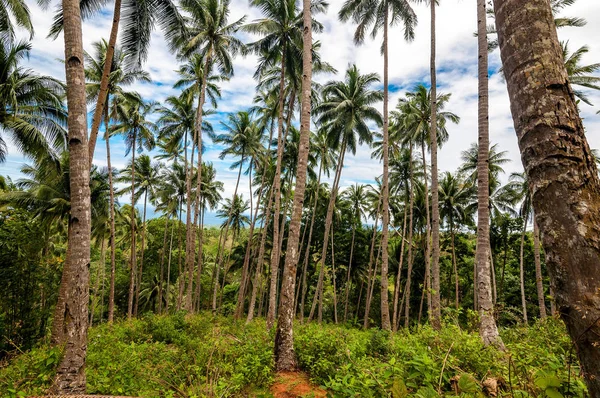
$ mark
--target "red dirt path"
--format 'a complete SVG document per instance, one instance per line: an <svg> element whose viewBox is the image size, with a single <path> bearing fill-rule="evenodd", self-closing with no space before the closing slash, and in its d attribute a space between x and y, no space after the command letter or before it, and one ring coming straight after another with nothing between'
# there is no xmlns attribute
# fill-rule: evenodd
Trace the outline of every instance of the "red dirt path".
<svg viewBox="0 0 600 398"><path fill-rule="evenodd" d="M301 372L280 372L276 375L274 384L271 386L270 390L275 398L295 398L302 397L307 398L311 397L318 398L323 398L327 396L326 391L310 383L307 375Z"/></svg>

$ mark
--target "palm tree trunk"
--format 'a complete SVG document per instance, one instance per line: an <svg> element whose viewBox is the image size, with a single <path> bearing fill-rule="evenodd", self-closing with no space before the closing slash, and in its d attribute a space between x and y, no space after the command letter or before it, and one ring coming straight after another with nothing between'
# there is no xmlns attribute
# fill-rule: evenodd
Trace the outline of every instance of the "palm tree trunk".
<svg viewBox="0 0 600 398"><path fill-rule="evenodd" d="M270 266L271 274L269 294L269 303L267 317L267 328L272 329L276 314L278 277L280 257L278 250L279 234L279 222L281 207L281 171L284 145L283 126L284 123L283 116L285 84L285 56L286 46L284 42L282 49L281 68L279 91L278 128L278 144L276 168L273 185L275 205L273 217L274 221L273 236L273 247L271 253L271 257Z"/></svg>
<svg viewBox="0 0 600 398"><path fill-rule="evenodd" d="M432 183L431 189L432 199L432 260L431 269L432 279L431 321L432 327L436 330L441 329L440 276L439 260L440 254L440 226L438 184L437 145L437 105L436 101L437 97L436 84L436 48L435 9L436 1L430 1L431 17L431 63L430 67L431 81L431 127L430 131L431 149L431 165L432 169L431 173Z"/></svg>
<svg viewBox="0 0 600 398"><path fill-rule="evenodd" d="M494 307L492 295L492 285L490 279L491 259L489 224L490 217L489 210L489 134L488 91L488 45L486 27L486 0L477 0L478 33L478 87L479 93L478 116L478 160L477 165L478 211L477 244L476 260L477 268L477 288L480 319L480 335L485 345L495 345L503 350L504 346L499 335L494 316Z"/></svg>
<svg viewBox="0 0 600 398"><path fill-rule="evenodd" d="M91 328L93 326L93 322L94 314L96 310L98 303L100 300L99 295L100 277L100 273L101 269L105 266L105 250L106 250L104 237L101 242L101 248L100 259L96 273L93 290L94 294L91 298L91 308L89 312L89 319L88 328Z"/></svg>
<svg viewBox="0 0 600 398"><path fill-rule="evenodd" d="M369 323L370 303L370 297L369 295L371 283L374 273L373 267L375 259L374 258L374 251L377 235L377 229L381 211L381 199L378 202L378 207L375 216L375 221L373 229L373 234L371 242L370 249L368 271L367 280L365 310L363 322L363 328L367 328ZM357 315L358 313L358 309L360 306L360 300L357 309Z"/></svg>
<svg viewBox="0 0 600 398"><path fill-rule="evenodd" d="M89 165L91 169L98 134L102 118L102 114L105 109L108 102L108 88L118 32L122 0L115 0L112 25L105 57L99 91L96 106L93 117L88 147L89 155Z"/></svg>
<svg viewBox="0 0 600 398"><path fill-rule="evenodd" d="M459 310L459 277L457 267L457 261L455 247L455 238L456 232L455 234L453 219L450 215L450 223L451 243L452 257L453 271L455 279L455 309Z"/></svg>
<svg viewBox="0 0 600 398"><path fill-rule="evenodd" d="M494 260L493 256L493 252L490 247L489 258L491 275L492 285L492 294L493 304L496 305L497 301L497 288L496 277Z"/></svg>
<svg viewBox="0 0 600 398"><path fill-rule="evenodd" d="M131 152L132 150L131 177L131 216L130 222L131 234L130 263L131 267L130 274L130 281L128 303L128 320L130 320L133 314L134 284L135 286L137 265L136 256L136 228L135 223L136 219L135 214L135 157L137 138L137 131L134 127L132 145Z"/></svg>
<svg viewBox="0 0 600 398"><path fill-rule="evenodd" d="M183 197L180 203L179 217L178 234L178 276L177 280L178 284L178 292L176 304L176 310L180 312L182 305L182 299L184 288L184 278L185 280L184 272L182 269L181 262L182 258L181 254L182 250L182 233L181 229L182 225L182 219L181 215L183 206Z"/></svg>
<svg viewBox="0 0 600 398"><path fill-rule="evenodd" d="M335 261L334 238L334 232L332 229L331 234L331 243L332 265L332 273L333 293L334 315L334 321L337 325L338 322L337 305L337 295L336 280Z"/></svg>
<svg viewBox="0 0 600 398"><path fill-rule="evenodd" d="M346 140L344 137L340 151L341 155L337 166L327 211L325 222L324 238L321 256L320 260L321 266L319 273L317 288L313 301L309 318L309 320L312 320L317 302L319 305L319 323L322 319L322 297L323 283L325 264L327 254L329 233L330 232L337 195L338 186L342 171L346 148Z"/></svg>
<svg viewBox="0 0 600 398"><path fill-rule="evenodd" d="M186 204L187 208L186 213L186 232L185 255L185 262L183 274L183 284L186 291L184 307L185 311L192 312L193 271L195 260L195 223L192 218L192 213L195 213L192 206L192 184L194 164L195 149L196 143L198 140L198 132L196 128L192 140L190 161L187 168L186 166ZM187 288L185 285L186 273L187 275ZM186 144L186 154L187 152L187 142Z"/></svg>
<svg viewBox="0 0 600 398"><path fill-rule="evenodd" d="M389 152L388 115L388 8L386 3L384 14L384 22L383 26L384 32L383 46L384 66L384 78L383 127L383 152L382 205L383 210L382 229L382 243L381 290L381 326L383 330L391 330L389 310L388 285L388 236L389 214Z"/></svg>
<svg viewBox="0 0 600 398"><path fill-rule="evenodd" d="M89 287L90 242L91 228L90 194L89 185L90 177L89 156L87 142L86 99L81 20L79 2L74 0L63 0L64 35L65 49L69 139L68 144L70 159L69 163L71 202L67 257L61 283L65 281L64 294L64 319L70 320L64 323L66 347L57 370L57 375L54 381L52 392L58 394L78 394L85 393L86 385L85 365L87 350L87 330Z"/></svg>
<svg viewBox="0 0 600 398"><path fill-rule="evenodd" d="M353 223L352 229L351 248L348 266L346 282L345 291L345 297L344 318L344 322L348 321L347 320L348 305L349 299L349 295L351 284L351 269L353 257L355 239L356 225Z"/></svg>
<svg viewBox="0 0 600 398"><path fill-rule="evenodd" d="M112 170L109 137L110 139L109 128L109 119L108 108L106 105L105 110L105 124L106 134L105 138L109 186L109 199L110 235L111 265L111 270L109 294L108 313L108 323L112 325L114 318L115 284L116 263L115 258L116 245L115 238L115 220L114 197L114 190Z"/></svg>
<svg viewBox="0 0 600 398"><path fill-rule="evenodd" d="M167 268L167 281L165 299L165 313L169 314L168 313L169 307L170 283L171 269L172 251L174 234L175 229L175 225L179 223L181 216L181 207L180 205L179 219L176 219L172 226L170 240L169 248L169 252Z"/></svg>
<svg viewBox="0 0 600 398"><path fill-rule="evenodd" d="M134 316L138 316L139 296L141 288L143 267L144 258L145 238L146 219L147 201L147 197L148 189L146 189L144 193L144 200L143 215L141 233L141 243L140 260L140 264L138 272L137 279L135 294L135 299Z"/></svg>
<svg viewBox="0 0 600 398"><path fill-rule="evenodd" d="M547 318L546 309L543 282L543 278L541 269L540 246L540 235L536 220L534 219L534 229L533 233L534 237L534 258L536 278L536 285L538 298L538 302L540 314L540 318L543 319Z"/></svg>
<svg viewBox="0 0 600 398"><path fill-rule="evenodd" d="M524 323L527 324L528 321L525 291L524 274L524 240L526 232L527 216L523 219L523 227L521 235L520 248L520 286L522 306L523 318Z"/></svg>
<svg viewBox="0 0 600 398"><path fill-rule="evenodd" d="M410 183L409 224L409 231L408 242L409 240L408 252L407 277L405 291L406 300L405 315L405 327L408 328L409 324L410 302L411 283L413 263L413 255L412 251L413 247L413 226L414 204L414 181L413 174L414 170L412 153L413 147L410 143L409 151L410 155L409 175Z"/></svg>
<svg viewBox="0 0 600 398"><path fill-rule="evenodd" d="M407 221L407 209L406 206L404 210L403 223L403 227L401 239L401 247L400 258L398 266L398 270L394 287L393 315L392 323L392 327L393 331L397 331L399 313L399 309L398 304L400 287L402 266L403 266L404 254L405 237Z"/></svg>
<svg viewBox="0 0 600 398"><path fill-rule="evenodd" d="M287 250L282 279L279 316L275 341L275 353L276 369L280 371L290 371L298 367L294 351L293 340L294 295L297 267L299 256L298 247L304 198L306 185L307 166L309 150L311 102L312 62L312 31L311 0L303 0L303 64L300 138L296 176L296 184L294 194L292 213L289 230Z"/></svg>
<svg viewBox="0 0 600 398"><path fill-rule="evenodd" d="M370 325L370 319L369 317L371 304L374 291L375 282L376 282L377 269L379 264L379 259L382 252L382 247L380 243L378 246L378 251L375 260L374 269L368 284L367 293L367 297L365 313L365 317L363 325L363 328L367 329Z"/></svg>
<svg viewBox="0 0 600 398"><path fill-rule="evenodd" d="M170 218L170 213L166 218L164 228L163 240L163 244L161 252L160 263L159 278L158 301L158 313L162 315L162 303L164 294L163 290L164 276L164 262L167 243L168 226Z"/></svg>
<svg viewBox="0 0 600 398"><path fill-rule="evenodd" d="M203 233L204 227L205 205L205 201L203 197L201 200L201 205L200 224L198 234L198 252L196 281L195 304L195 312L199 312L201 307L201 301L200 297L201 291L201 278L203 266Z"/></svg>

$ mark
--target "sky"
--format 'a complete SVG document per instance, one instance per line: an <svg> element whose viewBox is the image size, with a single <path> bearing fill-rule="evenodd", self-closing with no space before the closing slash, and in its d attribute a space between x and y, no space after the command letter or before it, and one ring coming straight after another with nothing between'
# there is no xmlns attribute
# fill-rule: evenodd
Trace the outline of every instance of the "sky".
<svg viewBox="0 0 600 398"><path fill-rule="evenodd" d="M440 150L438 157L440 172L447 171L454 172L461 164L460 153L477 140L477 40L474 34L477 21L475 0L443 0L437 10L437 71L438 93L452 93L445 110L453 112L461 118L459 125L448 124L449 140ZM330 0L328 12L315 17L325 26L324 32L313 35L321 44L320 57L337 68L337 74L321 74L313 78L320 83L342 79L349 65L356 64L361 72L383 74L383 60L380 54L381 36L373 40L369 37L358 48L353 42L355 24L339 22L337 16L344 0ZM390 110L395 107L400 97L420 83L429 84L430 35L430 15L428 7L422 4L412 4L418 18L414 42L405 42L402 27L394 27L390 29L389 56ZM495 51L489 58L490 67L489 98L490 110L490 137L492 144L498 144L511 160L505 167L504 181L510 173L523 171L511 116L506 85L498 71L500 64L499 52ZM62 35L54 41L46 38L52 20L53 10L40 9L35 0L26 0L31 12L36 34L32 41L33 48L25 66L39 73L64 80L64 65L60 61L64 53ZM152 83L136 83L128 88L138 92L145 98L160 102L170 95L179 94L172 86L177 79L178 60L169 51L158 29L153 33L148 59L144 66L152 78ZM256 83L253 77L257 61L255 56L238 57L234 61L234 76L230 81L222 83L222 98L218 104L217 114L209 117L217 134L223 130L220 123L229 113L244 110L252 106ZM586 44L590 50L583 58L583 64L600 63L600 2L596 0L579 0L560 15L584 17L588 25L578 28L561 28L558 33L560 40L568 41L572 51ZM369 184L382 173L382 164L371 158L369 147L361 146L355 156L346 156L341 182L342 189L355 183ZM224 182L223 198L232 197L238 172L229 168L234 158L219 159L220 147L209 141L202 159L213 163L217 170L217 180ZM93 42L108 37L112 18L112 2L108 2L107 8L83 24L84 49L91 52ZM591 148L600 148L600 115L595 114L600 108L600 93L585 90L595 107L581 103L580 107ZM16 181L21 177L20 168L29 161L8 142L8 156L6 162L0 165L0 174L9 176ZM257 9L250 7L248 0L231 0L231 22L246 15L246 22L262 17ZM127 161L124 143L119 138L111 138L112 167L123 168ZM99 138L94 157L94 165L106 166L105 142ZM259 38L239 33L240 40L250 42ZM213 214L207 215L207 224L216 224L220 221ZM248 186L242 182L239 190L248 199ZM120 203L127 203L129 199L121 198Z"/></svg>

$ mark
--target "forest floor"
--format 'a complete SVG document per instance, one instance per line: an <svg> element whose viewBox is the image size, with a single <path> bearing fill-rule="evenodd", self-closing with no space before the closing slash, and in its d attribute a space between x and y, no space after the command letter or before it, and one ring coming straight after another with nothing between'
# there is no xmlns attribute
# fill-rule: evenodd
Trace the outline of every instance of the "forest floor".
<svg viewBox="0 0 600 398"><path fill-rule="evenodd" d="M501 335L507 348L506 352L483 346L477 332L476 323L464 324L448 318L439 333L426 325L393 333L385 332L375 328L365 331L351 325L315 324L295 324L295 348L301 373L276 374L274 370L273 345L274 331L266 331L264 319L257 319L249 324L234 321L230 318L204 313L196 315L147 316L130 321L122 321L112 325L103 324L90 329L86 370L89 394L149 397L326 397L411 397L430 398L455 395L458 391L473 397L485 393L485 383L489 380L497 381L499 386L498 396L549 397L586 397L586 392L570 342L562 322L556 319L548 319L528 326L518 325L501 328ZM61 351L42 342L36 348L0 361L0 397L18 397L44 394L50 385L61 356Z"/></svg>

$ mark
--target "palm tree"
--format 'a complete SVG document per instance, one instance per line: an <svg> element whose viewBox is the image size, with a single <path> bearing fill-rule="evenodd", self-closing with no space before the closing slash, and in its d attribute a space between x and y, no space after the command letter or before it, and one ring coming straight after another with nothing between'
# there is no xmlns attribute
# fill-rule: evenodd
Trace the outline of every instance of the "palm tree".
<svg viewBox="0 0 600 398"><path fill-rule="evenodd" d="M23 154L38 160L51 153L55 158L57 153L66 148L66 113L62 101L65 91L64 85L54 78L37 75L32 71L19 65L21 61L29 56L31 45L25 42L13 43L7 40L2 40L0 35L0 110L0 164L6 160L7 150L6 144L1 134L7 134Z"/></svg>
<svg viewBox="0 0 600 398"><path fill-rule="evenodd" d="M475 141L468 149L461 152L461 159L463 163L459 169L459 173L467 173L467 181L474 185L477 181L477 167L479 147ZM489 150L489 159L488 163L489 173L489 181L498 181L499 174L504 173L503 165L509 163L511 160L507 157L508 153L507 151L499 151L499 147L498 144L492 144Z"/></svg>
<svg viewBox="0 0 600 398"><path fill-rule="evenodd" d="M189 15L186 19L187 30L184 35L176 39L183 57L189 57L193 67L194 84L193 83L194 95L198 95L198 102L193 140L198 149L197 172L197 189L201 186L202 164L202 114L207 92L211 92L207 89L210 75L215 65L223 77L227 78L233 75L233 58L243 47L242 42L234 36L245 20L245 16L234 22L229 23L230 5L229 0L183 0L181 4L182 10ZM186 217L186 268L190 273L188 286L190 289L194 264L195 230L192 226L192 212L190 196L192 179L188 179L188 199ZM186 310L192 311L192 296L190 291L186 303ZM200 203L196 200L194 213L196 221Z"/></svg>
<svg viewBox="0 0 600 398"><path fill-rule="evenodd" d="M455 281L455 308L459 309L459 284L455 244L456 225L471 223L469 208L473 195L473 186L467 183L460 174L456 176L449 172L447 172L442 175L439 192L440 196L440 205L441 219L446 221L451 237L451 248L452 262Z"/></svg>
<svg viewBox="0 0 600 398"><path fill-rule="evenodd" d="M0 35L2 38L2 42L11 43L15 36L15 28L13 25L13 19L17 26L26 30L29 34L32 40L34 33L34 28L31 19L29 8L24 0L15 0L17 1L4 0L0 1L0 7L2 10L0 13ZM44 3L41 0L37 3Z"/></svg>
<svg viewBox="0 0 600 398"><path fill-rule="evenodd" d="M503 350L504 346L498 332L494 316L494 306L492 296L490 253L489 220L489 176L490 172L489 161L490 150L489 146L488 63L488 53L486 0L477 0L478 31L478 95L479 99L478 112L478 145L477 168L477 199L478 206L477 229L476 270L478 311L480 315L480 334L485 345L494 345Z"/></svg>
<svg viewBox="0 0 600 398"><path fill-rule="evenodd" d="M587 65L581 65L582 57L589 52L589 48L586 45L581 47L572 53L569 52L568 42L561 42L561 45L566 68L570 84L596 90L600 90L600 77L594 76L593 74L600 70L600 63L598 63ZM575 96L580 100L591 106L592 105L585 93L580 90L574 90Z"/></svg>
<svg viewBox="0 0 600 398"><path fill-rule="evenodd" d="M388 147L389 143L388 120L388 32L389 26L402 22L404 26L404 39L411 42L414 37L414 28L417 22L416 16L407 0L346 0L338 14L340 19L344 22L351 19L358 24L354 37L355 44L360 44L364 42L365 32L372 26L371 35L374 39L383 27L383 41L381 49L384 60L383 84L383 191L382 206L383 210L382 239L382 275L381 292L382 328L386 330L391 330L389 315L387 276L388 262L388 249L389 199L389 154Z"/></svg>
<svg viewBox="0 0 600 398"><path fill-rule="evenodd" d="M127 55L127 70L140 69L147 58L152 32L157 24L161 27L167 38L177 37L184 29L183 18L180 14L174 2L170 0L151 0L142 2L135 0L115 0L110 34L105 56L106 61L102 70L95 111L93 115L89 143L89 154L90 166L92 161L98 133L102 120L102 116L105 106L108 101L111 67L116 50L116 42L120 24L122 24L124 28L121 34L121 45L123 49L123 53ZM83 19L92 18L101 12L106 3L105 1L81 1L80 6L80 14ZM56 38L63 31L64 23L63 9L60 5L54 18L54 22L50 30L49 37ZM49 0L39 0L47 3ZM122 8L125 11L121 17Z"/></svg>
<svg viewBox="0 0 600 398"><path fill-rule="evenodd" d="M319 321L321 321L322 307L322 296L324 269L324 265L337 192L344 162L344 158L346 151L356 153L357 144L365 143L370 144L372 140L372 133L367 123L371 122L382 125L382 116L373 105L383 99L382 93L370 87L379 81L379 77L375 74L369 74L361 75L357 67L353 65L347 70L344 81L331 81L324 86L322 91L323 102L315 108L315 113L319 115L319 121L328 132L328 141L331 147L338 151L340 155L336 170L326 217L320 270L317 290L311 310L311 320L318 297L319 301Z"/></svg>
<svg viewBox="0 0 600 398"><path fill-rule="evenodd" d="M302 30L304 23L304 18L308 14L312 31L322 31L323 27L312 16L312 12L324 12L328 4L321 0L317 0L310 3L310 8L301 14L295 0L252 0L251 5L260 9L264 18L252 22L242 27L245 31L262 36L259 40L248 45L249 50L261 56L255 77L259 78L263 76L267 70L279 64L280 68L278 119L277 155L276 170L273 182L273 196L275 200L273 241L277 243L280 239L281 183L281 171L285 137L283 133L284 125L283 111L284 109L286 69L300 49L302 41ZM276 309L277 279L280 256L276 245L271 254L271 279L269 295L269 308L267 316L267 325L270 329L274 322ZM303 52L303 60L306 58ZM308 83L310 88L310 79ZM312 45L312 41L308 43Z"/></svg>
<svg viewBox="0 0 600 398"><path fill-rule="evenodd" d="M126 146L125 156L131 152L131 211L135 211L136 195L135 184L136 178L135 174L136 170L136 166L135 155L136 151L141 153L143 149L150 150L155 146L155 139L156 125L152 122L148 120L148 116L153 112L156 106L154 103L145 103L138 95L134 95L126 100L118 104L116 111L117 124L112 126L111 135L123 135ZM133 314L133 305L135 278L137 269L136 246L136 232L135 227L132 223L131 230L131 267L128 306L128 320ZM134 218L132 213L131 222Z"/></svg>
<svg viewBox="0 0 600 398"><path fill-rule="evenodd" d="M343 194L344 199L348 202L351 211L352 223L351 221L352 229L352 234L349 259L346 282L345 293L344 323L347 319L348 305L351 282L351 271L354 248L356 228L357 225L361 225L362 220L366 213L367 206L366 197L366 192L367 186L356 184L349 187Z"/></svg>
<svg viewBox="0 0 600 398"><path fill-rule="evenodd" d="M235 241L239 233L243 226L250 223L250 218L244 214L249 208L249 201L244 201L243 195L236 195L231 199L227 198L221 208L217 212L217 217L225 219L221 225L221 228L228 228L232 230L233 234L233 240Z"/></svg>
<svg viewBox="0 0 600 398"><path fill-rule="evenodd" d="M143 71L126 69L124 65L125 55L119 48L115 48L109 72L104 119L106 149L110 198L109 204L111 259L111 270L108 311L108 322L112 324L114 316L114 291L116 264L115 259L115 250L114 199L113 173L111 161L109 141L111 96L121 97L125 95L122 89L123 86L129 85L137 81L150 81L149 74ZM85 71L87 83L86 87L88 102L96 101L101 90L102 76L107 58L108 44L105 40L93 44L95 52L93 55L85 53L87 67ZM113 101L112 107L114 112L117 101Z"/></svg>

